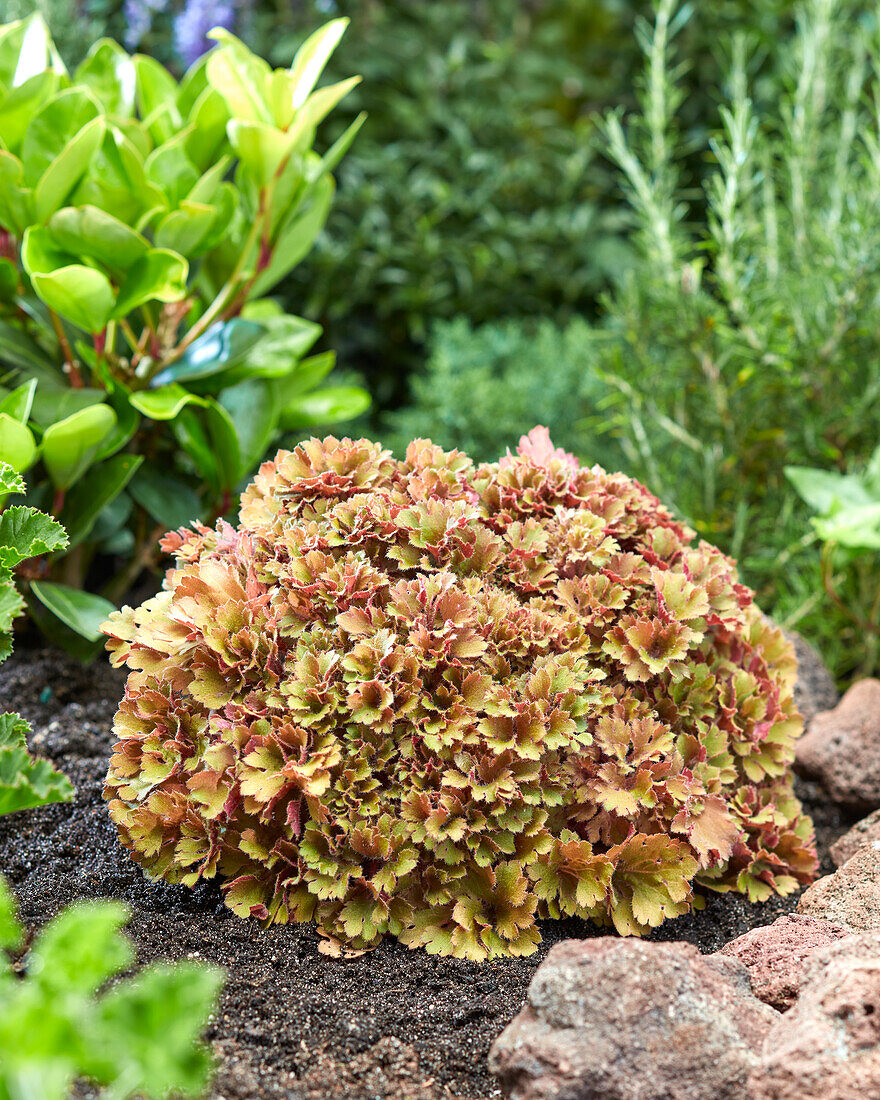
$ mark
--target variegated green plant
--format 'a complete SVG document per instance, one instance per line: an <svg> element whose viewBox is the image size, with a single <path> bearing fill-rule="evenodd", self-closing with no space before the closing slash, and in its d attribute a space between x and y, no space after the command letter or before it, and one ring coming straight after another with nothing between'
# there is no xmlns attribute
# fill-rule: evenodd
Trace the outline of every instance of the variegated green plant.
<svg viewBox="0 0 880 1100"><path fill-rule="evenodd" d="M0 27L0 457L26 475L34 502L59 517L70 534L67 555L56 555L33 593L50 612L94 642L87 623L94 604L79 593L95 554L112 555L122 566L107 595L119 596L148 561L156 529L222 514L242 482L286 430L347 419L366 408L368 397L359 387L319 387L334 364L332 352L306 358L321 328L284 311L267 294L309 251L327 216L334 190L333 171L361 124L359 118L323 156L314 151L317 127L358 79L315 88L323 68L345 30L346 19L333 20L305 41L290 68L274 70L226 31L213 31L218 45L178 81L149 56L130 56L109 38L96 43L72 75L67 72L39 15Z"/></svg>
<svg viewBox="0 0 880 1100"><path fill-rule="evenodd" d="M15 586L12 569L27 559L64 548L67 542L66 533L57 522L35 509L14 504L0 512L0 664L12 653L12 622L24 611L24 603ZM35 760L27 751L26 736L30 731L28 724L15 713L1 713L0 718L0 815L60 801L69 801L74 795L72 784L45 760ZM0 503L9 495L24 492L25 486L21 477L7 464L0 462Z"/></svg>
<svg viewBox="0 0 880 1100"><path fill-rule="evenodd" d="M757 609L729 559L681 525L637 481L579 465L536 428L512 455L476 468L466 455L415 440L402 462L369 440L314 439L264 465L242 497L240 526L198 526L165 536L164 548L176 557L160 596L114 614L105 626L114 663L132 669L114 727L118 738L104 790L122 841L149 874L189 885L219 875L229 907L267 922L314 919L332 949L367 950L389 932L411 946L476 959L535 951L540 917L580 916L637 936L699 904L699 890L740 891L756 901L809 881L816 866L812 827L793 794L789 769L802 723L791 698L796 669L792 647Z"/></svg>

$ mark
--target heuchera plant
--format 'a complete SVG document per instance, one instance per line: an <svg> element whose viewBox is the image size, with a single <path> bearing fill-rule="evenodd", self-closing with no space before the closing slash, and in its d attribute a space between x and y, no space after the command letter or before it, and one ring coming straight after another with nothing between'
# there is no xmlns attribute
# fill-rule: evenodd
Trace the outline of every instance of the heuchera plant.
<svg viewBox="0 0 880 1100"><path fill-rule="evenodd" d="M185 884L220 875L229 907L267 922L315 920L332 949L368 949L389 932L409 946L476 959L533 952L540 939L537 918L579 916L636 936L700 904L695 886L762 899L809 881L816 866L812 827L792 792L789 769L801 722L791 699L797 666L789 643L761 614L728 558L677 522L644 487L623 475L584 468L536 428L511 456L475 468L467 456L417 439L402 462L369 440L313 439L265 464L242 496L240 525L198 526L165 536L163 546L177 557L160 594L137 609L126 607L105 624L114 663L132 669L115 724L118 739L104 790L123 842L149 874Z"/></svg>

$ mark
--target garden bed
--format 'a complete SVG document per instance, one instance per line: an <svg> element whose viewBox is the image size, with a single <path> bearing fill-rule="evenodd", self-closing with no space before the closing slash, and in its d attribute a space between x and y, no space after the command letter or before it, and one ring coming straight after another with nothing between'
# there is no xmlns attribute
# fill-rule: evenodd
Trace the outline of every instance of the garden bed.
<svg viewBox="0 0 880 1100"><path fill-rule="evenodd" d="M219 1011L206 1033L218 1056L218 1072L210 1095L214 1100L280 1096L297 1100L479 1100L502 1095L485 1065L489 1045L520 1007L535 968L555 941L603 934L582 921L541 922L544 943L532 958L476 963L438 958L387 941L370 954L351 960L335 960L318 953L318 937L312 925L262 929L255 921L243 922L223 906L218 887L209 884L194 890L149 883L118 843L100 794L112 743L111 723L125 677L101 661L86 669L52 650L21 648L0 670L0 710L17 709L33 726L32 748L60 766L77 786L77 801L0 818L0 869L12 882L25 923L35 928L69 902L83 898L122 898L133 911L128 933L137 945L139 960L197 958L218 963L228 971ZM709 953L736 936L796 908L797 896L751 906L738 895L710 895L705 911L667 923L653 938L687 940ZM816 823L823 873L832 870L827 848L850 823L809 784L798 782L799 793Z"/></svg>

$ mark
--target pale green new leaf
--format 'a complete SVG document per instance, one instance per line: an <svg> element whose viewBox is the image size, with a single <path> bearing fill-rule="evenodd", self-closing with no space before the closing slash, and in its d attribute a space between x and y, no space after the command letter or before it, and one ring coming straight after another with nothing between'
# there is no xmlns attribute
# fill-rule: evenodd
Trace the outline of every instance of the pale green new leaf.
<svg viewBox="0 0 880 1100"><path fill-rule="evenodd" d="M0 714L0 815L63 801L71 801L76 792L67 777L56 771L48 761L31 757L27 749L26 736L30 731L29 725L15 713Z"/></svg>

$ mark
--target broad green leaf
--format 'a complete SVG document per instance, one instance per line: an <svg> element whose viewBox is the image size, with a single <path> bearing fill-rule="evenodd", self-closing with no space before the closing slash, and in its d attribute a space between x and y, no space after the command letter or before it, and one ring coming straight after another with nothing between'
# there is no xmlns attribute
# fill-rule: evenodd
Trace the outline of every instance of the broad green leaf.
<svg viewBox="0 0 880 1100"><path fill-rule="evenodd" d="M333 369L336 363L336 354L331 350L302 360L284 376L272 379L275 404L282 409L292 407L295 400L315 389Z"/></svg>
<svg viewBox="0 0 880 1100"><path fill-rule="evenodd" d="M166 302L178 301L186 296L189 266L186 260L175 252L159 248L153 248L148 251L132 266L121 285L117 302L112 314L115 319L123 318L134 309L151 300Z"/></svg>
<svg viewBox="0 0 880 1100"><path fill-rule="evenodd" d="M276 435L280 409L272 400L273 394L270 384L262 379L254 378L242 382L221 392L219 402L229 415L234 426L240 450L242 475L250 473L265 456Z"/></svg>
<svg viewBox="0 0 880 1100"><path fill-rule="evenodd" d="M209 1080L211 1064L208 1050L196 1043L223 983L223 970L185 961L174 965L154 964L132 978L117 985L101 999L99 1012L105 1040L113 1050L118 1046L118 1035L126 1036L125 1058L128 1071L138 1083L138 1092L157 1097L183 1094L201 1096Z"/></svg>
<svg viewBox="0 0 880 1100"><path fill-rule="evenodd" d="M15 264L8 257L2 256L0 260L0 301L9 306L13 304L19 288L19 275Z"/></svg>
<svg viewBox="0 0 880 1100"><path fill-rule="evenodd" d="M0 515L0 567L10 570L24 560L68 547L68 538L63 527L51 517L36 509L20 505L6 507Z"/></svg>
<svg viewBox="0 0 880 1100"><path fill-rule="evenodd" d="M37 384L37 379L32 379L15 388L0 401L0 414L6 414L23 424L26 424L30 416Z"/></svg>
<svg viewBox="0 0 880 1100"><path fill-rule="evenodd" d="M188 382L212 376L237 365L259 341L265 331L264 326L253 321L236 318L227 322L216 322L191 344L180 358L157 374L151 381L151 387L165 386L170 383L183 381Z"/></svg>
<svg viewBox="0 0 880 1100"><path fill-rule="evenodd" d="M128 909L120 902L83 902L69 907L56 917L38 934L31 948L32 956L38 957L42 965L34 967L36 980L47 992L63 995L75 991L81 994L92 994L113 974L133 961L134 953L131 945L117 933L129 917Z"/></svg>
<svg viewBox="0 0 880 1100"><path fill-rule="evenodd" d="M122 275L149 250L149 242L123 222L93 205L84 205L77 207L66 207L53 214L48 223L48 228L58 248L78 257L91 259L102 265L117 278Z"/></svg>
<svg viewBox="0 0 880 1100"><path fill-rule="evenodd" d="M172 76L158 61L148 55L138 54L133 57L137 104L141 117L146 117L162 105L174 103L177 93L177 84ZM178 126L180 123L180 116L178 112Z"/></svg>
<svg viewBox="0 0 880 1100"><path fill-rule="evenodd" d="M154 390L133 392L130 397L130 404L146 417L152 420L173 420L187 404L204 404L203 398L190 393L178 384L173 383Z"/></svg>
<svg viewBox="0 0 880 1100"><path fill-rule="evenodd" d="M6 463L16 471L23 472L31 466L36 456L37 448L34 438L29 428L17 419L4 412L0 412L0 461Z"/></svg>
<svg viewBox="0 0 880 1100"><path fill-rule="evenodd" d="M786 466L785 475L805 502L815 511L822 513L829 512L834 505L857 505L870 504L875 500L868 492L861 480L853 475L845 475L832 471L804 467Z"/></svg>
<svg viewBox="0 0 880 1100"><path fill-rule="evenodd" d="M869 504L848 506L834 510L811 521L819 536L823 541L835 543L843 547L854 550L880 550L880 501L875 501Z"/></svg>
<svg viewBox="0 0 880 1100"><path fill-rule="evenodd" d="M88 332L97 333L105 327L114 306L114 295L109 279L94 269L71 261L76 259L58 247L48 229L34 226L26 231L22 247L22 261L40 298L52 309Z"/></svg>
<svg viewBox="0 0 880 1100"><path fill-rule="evenodd" d="M108 383L108 403L117 415L117 423L102 443L95 457L95 462L100 462L114 454L127 444L133 437L140 423L141 417L130 401L130 392L120 383L112 381Z"/></svg>
<svg viewBox="0 0 880 1100"><path fill-rule="evenodd" d="M203 171L224 160L228 147L226 127L230 116L225 101L213 88L206 87L193 106L189 119L189 130L185 145L187 154L191 161Z"/></svg>
<svg viewBox="0 0 880 1100"><path fill-rule="evenodd" d="M164 524L170 531L185 526L202 517L202 504L198 495L188 483L174 474L161 471L152 466L142 466L129 486L129 493L140 506L158 523Z"/></svg>
<svg viewBox="0 0 880 1100"><path fill-rule="evenodd" d="M173 429L179 445L193 460L201 477L218 494L231 490L239 479L241 463L239 447L234 426L228 413L214 401L206 399L202 410L186 409L173 421Z"/></svg>
<svg viewBox="0 0 880 1100"><path fill-rule="evenodd" d="M294 109L298 109L305 103L321 74L326 64L342 37L349 23L348 18L340 18L329 22L317 30L306 40L298 51L290 68L291 83L291 101Z"/></svg>
<svg viewBox="0 0 880 1100"><path fill-rule="evenodd" d="M56 771L48 761L31 757L27 748L26 736L30 731L30 726L15 713L0 714L0 815L58 802L71 801L76 793L67 777ZM8 912L5 931L9 935ZM5 938L2 934L4 929L0 926L0 937Z"/></svg>
<svg viewBox="0 0 880 1100"><path fill-rule="evenodd" d="M6 80L6 56L0 64L3 82L8 83L14 88L20 86L35 75L47 69L59 74L66 74L66 69L52 41L47 24L41 14L35 13L17 24L7 25L8 37L4 36L2 51L5 56L7 49L17 50L17 55L9 58L13 65L9 81Z"/></svg>
<svg viewBox="0 0 880 1100"><path fill-rule="evenodd" d="M316 238L327 218L334 192L334 184L331 176L325 175L316 183L305 207L283 228L272 248L272 257L268 266L256 279L252 288L252 293L256 298L265 293L299 263L311 249Z"/></svg>
<svg viewBox="0 0 880 1100"><path fill-rule="evenodd" d="M125 132L117 126L110 126L99 149L91 162L88 174L82 181L71 199L72 205L94 204L133 228L138 228L139 221L145 212L155 207L165 207L166 201L163 192L147 179L144 163L145 154L137 147L130 135L133 131Z"/></svg>
<svg viewBox="0 0 880 1100"><path fill-rule="evenodd" d="M97 389L86 387L78 389L40 384L35 394L31 414L31 420L43 429L58 421L62 420L83 409L102 403L106 397L106 392Z"/></svg>
<svg viewBox="0 0 880 1100"><path fill-rule="evenodd" d="M34 192L35 211L38 221L45 222L54 211L64 205L89 167L93 157L102 143L105 132L105 124L103 118L95 118L84 126L65 146L56 156L37 183Z"/></svg>
<svg viewBox="0 0 880 1100"><path fill-rule="evenodd" d="M182 131L157 148L146 158L145 169L147 177L162 193L168 206L174 208L187 196L200 177L201 174L188 156L185 147L189 131Z"/></svg>
<svg viewBox="0 0 880 1100"><path fill-rule="evenodd" d="M254 54L229 32L217 28L208 34L223 44L208 55L206 71L209 83L225 102L233 118L272 124L272 119L266 99L267 82L271 71L268 65Z"/></svg>
<svg viewBox="0 0 880 1100"><path fill-rule="evenodd" d="M76 83L88 85L109 114L119 117L127 117L133 113L136 95L136 70L132 58L115 42L107 37L94 43L83 61L75 71L74 79Z"/></svg>
<svg viewBox="0 0 880 1100"><path fill-rule="evenodd" d="M10 153L0 149L0 225L15 233L20 238L34 219L34 207L32 190L24 185L22 164L18 159Z"/></svg>
<svg viewBox="0 0 880 1100"><path fill-rule="evenodd" d="M44 606L73 631L87 640L97 642L103 637L100 626L116 608L112 603L100 596L64 585L42 581L33 581L31 585L31 591Z"/></svg>
<svg viewBox="0 0 880 1100"><path fill-rule="evenodd" d="M237 484L243 473L242 457L236 428L228 412L214 400L207 399L204 413L210 441L216 457L220 481L220 488L226 491L230 490Z"/></svg>
<svg viewBox="0 0 880 1100"><path fill-rule="evenodd" d="M102 443L116 425L117 419L115 412L107 404L98 404L83 409L52 425L44 432L42 444L42 460L56 488L66 489L77 481L94 460Z"/></svg>
<svg viewBox="0 0 880 1100"><path fill-rule="evenodd" d="M182 200L178 208L168 213L157 222L154 233L156 246L171 250L183 256L192 257L196 255L201 243L207 236L213 225L218 210L214 206L189 200Z"/></svg>
<svg viewBox="0 0 880 1100"><path fill-rule="evenodd" d="M121 454L91 468L73 487L67 495L60 518L68 532L71 548L88 538L99 515L124 489L144 461L143 456Z"/></svg>
<svg viewBox="0 0 880 1100"><path fill-rule="evenodd" d="M60 77L54 72L46 70L35 74L8 94L0 103L0 134L7 150L14 153L18 151L30 120L57 89Z"/></svg>
<svg viewBox="0 0 880 1100"><path fill-rule="evenodd" d="M366 411L371 404L369 393L357 386L337 386L324 388L297 398L292 404L281 411L280 421L283 428L290 430L327 424L351 419Z"/></svg>

